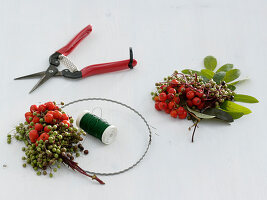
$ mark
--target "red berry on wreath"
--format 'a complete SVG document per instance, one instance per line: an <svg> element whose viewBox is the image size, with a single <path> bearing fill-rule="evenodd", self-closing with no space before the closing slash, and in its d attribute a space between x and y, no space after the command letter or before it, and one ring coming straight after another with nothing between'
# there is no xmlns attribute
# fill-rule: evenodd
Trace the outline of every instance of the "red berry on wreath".
<svg viewBox="0 0 267 200"><path fill-rule="evenodd" d="M185 109L183 107L179 107L177 110L177 114L180 115L184 113Z"/></svg>
<svg viewBox="0 0 267 200"><path fill-rule="evenodd" d="M202 102L201 104L197 106L199 110L202 110L204 108L205 104L205 102Z"/></svg>
<svg viewBox="0 0 267 200"><path fill-rule="evenodd" d="M171 109L167 108L163 111L165 111L165 113L169 114L171 111Z"/></svg>
<svg viewBox="0 0 267 200"><path fill-rule="evenodd" d="M188 91L186 94L187 99L191 99L190 100L194 98L195 94L193 91Z"/></svg>
<svg viewBox="0 0 267 200"><path fill-rule="evenodd" d="M159 108L162 110L168 109L166 108L168 107L166 102L160 102L159 104Z"/></svg>
<svg viewBox="0 0 267 200"><path fill-rule="evenodd" d="M196 105L197 106L201 104L201 99L198 97L194 97L192 101L193 105Z"/></svg>
<svg viewBox="0 0 267 200"><path fill-rule="evenodd" d="M170 88L168 91L168 93L176 94L176 90L174 88Z"/></svg>
<svg viewBox="0 0 267 200"><path fill-rule="evenodd" d="M200 99L203 95L204 94L203 91L199 90L196 92L196 96L200 97Z"/></svg>
<svg viewBox="0 0 267 200"><path fill-rule="evenodd" d="M70 124L68 120L64 120L61 122L67 125L69 125L65 128L69 128Z"/></svg>
<svg viewBox="0 0 267 200"><path fill-rule="evenodd" d="M51 127L52 126L45 126L44 129L44 131L48 133L49 132L52 130Z"/></svg>
<svg viewBox="0 0 267 200"><path fill-rule="evenodd" d="M35 116L34 116L32 121L35 123L38 123L40 119L39 117Z"/></svg>
<svg viewBox="0 0 267 200"><path fill-rule="evenodd" d="M186 102L189 107L192 107L193 105L192 100L187 100Z"/></svg>
<svg viewBox="0 0 267 200"><path fill-rule="evenodd" d="M47 113L44 117L45 122L48 123L52 123L53 119L53 115L49 113Z"/></svg>
<svg viewBox="0 0 267 200"><path fill-rule="evenodd" d="M55 104L52 102L49 102L45 103L45 104L47 108L47 109L51 111L55 109Z"/></svg>
<svg viewBox="0 0 267 200"><path fill-rule="evenodd" d="M181 119L185 119L187 116L187 112L185 111L181 114L177 116Z"/></svg>
<svg viewBox="0 0 267 200"><path fill-rule="evenodd" d="M179 104L180 100L181 99L177 96L178 97L174 97L174 102L177 104Z"/></svg>
<svg viewBox="0 0 267 200"><path fill-rule="evenodd" d="M26 112L25 114L25 118L27 118L27 116L32 117L34 115L30 112Z"/></svg>
<svg viewBox="0 0 267 200"><path fill-rule="evenodd" d="M159 107L159 102L156 102L155 105L155 109L159 111L161 110Z"/></svg>
<svg viewBox="0 0 267 200"><path fill-rule="evenodd" d="M178 86L179 82L175 79L173 79L170 83L171 86L174 87Z"/></svg>
<svg viewBox="0 0 267 200"><path fill-rule="evenodd" d="M188 86L185 90L185 94L186 93L190 91L191 91L193 90L189 87Z"/></svg>
<svg viewBox="0 0 267 200"><path fill-rule="evenodd" d="M35 130L39 131L38 132L43 130L43 125L39 123L36 123L34 126Z"/></svg>
<svg viewBox="0 0 267 200"><path fill-rule="evenodd" d="M28 116L27 115L26 120L29 124L31 121L30 119L32 119L32 116Z"/></svg>
<svg viewBox="0 0 267 200"><path fill-rule="evenodd" d="M38 109L37 105L31 105L30 108L30 110L32 113L38 110Z"/></svg>
<svg viewBox="0 0 267 200"><path fill-rule="evenodd" d="M53 117L56 119L61 119L62 117L62 113L59 111L57 110L53 112Z"/></svg>
<svg viewBox="0 0 267 200"><path fill-rule="evenodd" d="M45 114L49 114L54 115L54 111L49 111Z"/></svg>
<svg viewBox="0 0 267 200"><path fill-rule="evenodd" d="M35 143L37 139L39 136L37 131L35 130L31 130L29 133L29 137L32 143Z"/></svg>
<svg viewBox="0 0 267 200"><path fill-rule="evenodd" d="M171 87L172 89L172 86L168 85L170 86L167 86L166 90L168 91Z"/></svg>
<svg viewBox="0 0 267 200"><path fill-rule="evenodd" d="M178 90L179 93L184 93L185 91L185 86L183 85L179 87Z"/></svg>
<svg viewBox="0 0 267 200"><path fill-rule="evenodd" d="M154 99L156 102L159 101L159 97L157 96L155 96Z"/></svg>
<svg viewBox="0 0 267 200"><path fill-rule="evenodd" d="M46 106L44 105L39 105L38 110L40 112L45 112L46 110Z"/></svg>
<svg viewBox="0 0 267 200"><path fill-rule="evenodd" d="M168 103L168 107L169 109L173 109L175 105L175 103L171 101L171 102Z"/></svg>
<svg viewBox="0 0 267 200"><path fill-rule="evenodd" d="M62 120L69 120L69 118L67 114L63 113L61 119Z"/></svg>
<svg viewBox="0 0 267 200"><path fill-rule="evenodd" d="M170 113L171 117L176 118L177 118L177 114L178 115L176 110L172 110Z"/></svg>
<svg viewBox="0 0 267 200"><path fill-rule="evenodd" d="M159 100L162 101L166 101L167 97L166 93L163 92L159 94Z"/></svg>
<svg viewBox="0 0 267 200"><path fill-rule="evenodd" d="M172 93L170 93L167 95L167 99L168 99L170 100L174 98L174 94Z"/></svg>
<svg viewBox="0 0 267 200"><path fill-rule="evenodd" d="M42 133L38 138L37 140L39 140L37 141L41 140L45 141L49 139L49 135L46 133Z"/></svg>

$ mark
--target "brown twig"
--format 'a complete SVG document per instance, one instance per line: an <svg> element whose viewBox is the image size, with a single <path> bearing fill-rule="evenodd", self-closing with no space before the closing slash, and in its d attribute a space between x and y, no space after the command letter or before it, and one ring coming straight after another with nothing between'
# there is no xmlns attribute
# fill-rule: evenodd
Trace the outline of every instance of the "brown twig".
<svg viewBox="0 0 267 200"><path fill-rule="evenodd" d="M194 141L194 137L197 126L201 119L199 118L193 113L189 111L187 112L197 121L195 122L194 123L190 128L189 126L189 130L191 130L191 127L194 127L194 130L193 130L191 142L193 143Z"/></svg>
<svg viewBox="0 0 267 200"><path fill-rule="evenodd" d="M75 170L79 172L84 175L96 180L97 181L101 184L105 184L104 182L95 175L91 175L87 173L81 168L78 165L78 163L71 160L66 156L61 155L61 157L63 161L63 163L64 163L70 167L75 171Z"/></svg>

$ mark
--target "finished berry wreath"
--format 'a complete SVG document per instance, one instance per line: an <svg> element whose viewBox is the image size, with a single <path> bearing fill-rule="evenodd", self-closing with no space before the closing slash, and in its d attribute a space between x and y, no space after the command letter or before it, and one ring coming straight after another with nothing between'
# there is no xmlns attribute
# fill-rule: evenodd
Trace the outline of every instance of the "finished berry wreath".
<svg viewBox="0 0 267 200"><path fill-rule="evenodd" d="M214 71L217 65L217 60L212 56L207 56L204 60L205 69L198 71L188 69L182 70L182 72L175 71L172 75L165 78L163 82L156 83L156 92L151 92L152 98L155 102L155 108L159 111L163 111L175 118L185 119L186 118L194 122L194 128L192 136L192 143L194 140L194 133L199 122L203 119L209 119L216 118L227 122L231 122L247 114L251 113L251 110L243 106L234 103L234 101L249 103L258 103L257 99L251 96L235 93L236 85L244 81L242 80L235 81L240 75L240 69L233 69L233 64L226 64L221 67L215 72Z"/></svg>

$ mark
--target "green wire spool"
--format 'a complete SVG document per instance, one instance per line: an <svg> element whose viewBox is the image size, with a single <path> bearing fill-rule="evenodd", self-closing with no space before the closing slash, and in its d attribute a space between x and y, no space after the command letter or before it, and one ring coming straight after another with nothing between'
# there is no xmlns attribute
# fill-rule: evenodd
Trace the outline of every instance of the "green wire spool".
<svg viewBox="0 0 267 200"><path fill-rule="evenodd" d="M111 144L115 139L117 135L117 128L113 125L111 125L100 118L92 114L87 110L85 110L81 113L80 113L76 121L76 125L87 133L99 139L102 143L107 144Z"/></svg>

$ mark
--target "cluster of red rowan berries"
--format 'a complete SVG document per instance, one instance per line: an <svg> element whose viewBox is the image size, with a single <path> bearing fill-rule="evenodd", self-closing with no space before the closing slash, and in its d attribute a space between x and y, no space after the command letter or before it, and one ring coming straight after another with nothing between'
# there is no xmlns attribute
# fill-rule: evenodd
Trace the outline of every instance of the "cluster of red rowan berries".
<svg viewBox="0 0 267 200"><path fill-rule="evenodd" d="M168 114L175 118L186 119L188 112L187 106L194 110L200 111L206 108L215 107L224 102L224 100L231 99L233 94L233 92L229 89L227 87L224 81L217 85L212 79L205 82L202 77L198 76L195 74L187 74L179 73L175 71L172 76L165 78L163 82L156 83L157 91L151 93L155 102L155 108L159 111L164 111Z"/></svg>

